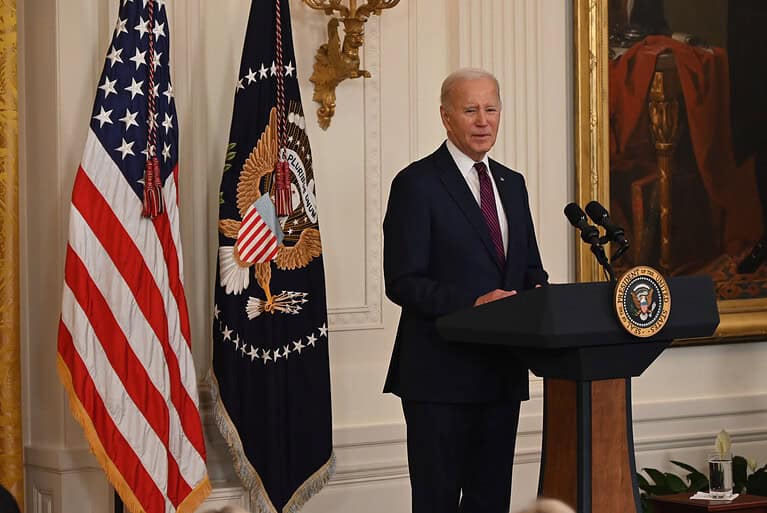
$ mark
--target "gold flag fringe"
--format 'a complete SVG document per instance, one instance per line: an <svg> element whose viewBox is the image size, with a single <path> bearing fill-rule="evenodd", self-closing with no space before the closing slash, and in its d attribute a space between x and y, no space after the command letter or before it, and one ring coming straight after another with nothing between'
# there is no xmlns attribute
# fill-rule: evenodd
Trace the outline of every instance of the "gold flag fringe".
<svg viewBox="0 0 767 513"><path fill-rule="evenodd" d="M324 487L335 472L336 466L335 454L331 451L329 460L322 466L299 487L287 503L283 509L283 513L297 513L310 498L317 493Z"/></svg>
<svg viewBox="0 0 767 513"><path fill-rule="evenodd" d="M254 513L297 513L306 503L313 496L320 491L335 473L336 463L335 455L332 449L328 461L316 471L297 489L281 511L276 510L269 497L258 473L246 456L237 430L230 418L219 393L218 383L212 368L207 375L214 405L213 411L216 424L227 444L234 463L234 469L249 494L251 508L255 508Z"/></svg>
<svg viewBox="0 0 767 513"><path fill-rule="evenodd" d="M69 403L70 409L75 419L82 427L92 452L103 469L109 482L120 496L126 508L132 513L146 513L141 504L117 468L107 454L99 439L96 429L74 390L71 373L60 355L57 355L57 368L60 379L69 397ZM206 474L177 509L177 513L194 513L212 491L211 485L207 474Z"/></svg>

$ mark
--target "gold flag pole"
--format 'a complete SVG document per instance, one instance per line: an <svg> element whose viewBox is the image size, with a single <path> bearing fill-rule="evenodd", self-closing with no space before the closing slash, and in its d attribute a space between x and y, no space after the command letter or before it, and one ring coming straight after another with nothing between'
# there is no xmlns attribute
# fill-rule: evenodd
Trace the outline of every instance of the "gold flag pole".
<svg viewBox="0 0 767 513"><path fill-rule="evenodd" d="M17 23L16 0L0 0L0 483L13 494L22 510L24 505L23 460L23 444L21 422L21 405L19 291L18 138L17 47Z"/></svg>

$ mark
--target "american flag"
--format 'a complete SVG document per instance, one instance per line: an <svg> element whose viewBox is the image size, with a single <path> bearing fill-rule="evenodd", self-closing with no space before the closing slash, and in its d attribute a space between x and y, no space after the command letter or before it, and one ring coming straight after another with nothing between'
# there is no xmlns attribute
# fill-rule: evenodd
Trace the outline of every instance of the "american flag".
<svg viewBox="0 0 767 513"><path fill-rule="evenodd" d="M126 0L121 3L118 18L98 86L83 155L73 187L58 344L58 367L74 416L82 426L93 452L128 509L134 513L193 512L210 492L190 336L189 319L185 297L177 195L178 126L169 69L169 33L165 0ZM142 217L145 163L157 150L164 208L156 217ZM151 124L155 129L156 145L148 145ZM154 99L154 115L149 115L149 99Z"/></svg>

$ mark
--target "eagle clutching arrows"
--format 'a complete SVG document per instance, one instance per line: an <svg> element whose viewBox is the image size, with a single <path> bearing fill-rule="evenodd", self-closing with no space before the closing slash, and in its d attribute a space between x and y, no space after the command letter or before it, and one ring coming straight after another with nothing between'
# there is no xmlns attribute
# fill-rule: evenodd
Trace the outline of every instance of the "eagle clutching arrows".
<svg viewBox="0 0 767 513"><path fill-rule="evenodd" d="M286 291L274 295L270 288L273 260L278 270L289 271L305 267L323 252L316 216L308 215L306 202L314 199L314 182L300 183L296 179L291 185L293 213L286 217L278 217L270 193L274 193L274 181L272 175L279 158L276 107L270 111L269 123L243 165L237 186L237 207L242 220L226 219L219 220L219 231L226 237L237 241L233 246L223 246L219 247L220 282L227 294L241 294L250 284L250 268L254 267L256 281L265 293L265 299L250 297L246 309L249 318L253 319L263 312L273 313L278 312L296 314L301 310L301 305L307 302L307 293ZM289 129L291 145L290 153L299 159L298 150L308 151L308 140L302 127L293 123ZM301 114L291 113L290 119L303 121Z"/></svg>

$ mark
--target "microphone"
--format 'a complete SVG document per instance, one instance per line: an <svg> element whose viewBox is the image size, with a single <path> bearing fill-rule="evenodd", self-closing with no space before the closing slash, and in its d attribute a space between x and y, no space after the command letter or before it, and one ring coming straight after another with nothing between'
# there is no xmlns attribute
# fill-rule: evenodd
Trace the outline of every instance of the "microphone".
<svg viewBox="0 0 767 513"><path fill-rule="evenodd" d="M615 242L621 246L621 248L628 247L629 243L625 237L624 229L618 226L612 222L606 209L597 201L591 201L587 204L585 209L592 221L598 225L602 226L605 230L609 240Z"/></svg>
<svg viewBox="0 0 767 513"><path fill-rule="evenodd" d="M588 223L586 215L583 211L575 202L568 204L564 209L564 213L568 220L572 225L580 230L582 240L591 245L598 245L600 244L598 228Z"/></svg>
<svg viewBox="0 0 767 513"><path fill-rule="evenodd" d="M602 239L597 228L589 223L584 212L575 202L568 204L564 210L565 215L571 224L580 230L582 240L591 246L591 251L605 271L610 281L614 283L615 279L614 272L605 254L602 244Z"/></svg>

